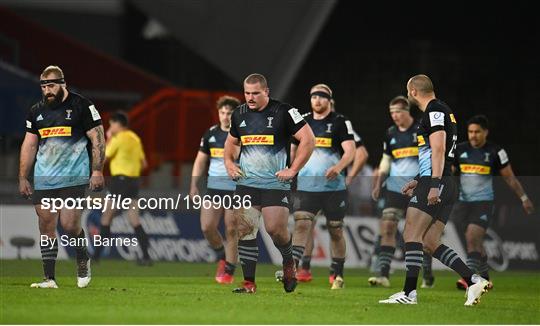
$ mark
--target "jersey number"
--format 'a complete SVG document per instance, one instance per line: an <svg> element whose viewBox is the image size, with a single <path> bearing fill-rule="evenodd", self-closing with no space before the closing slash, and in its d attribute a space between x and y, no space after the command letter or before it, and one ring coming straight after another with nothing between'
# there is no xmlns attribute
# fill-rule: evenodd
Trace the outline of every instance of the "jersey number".
<svg viewBox="0 0 540 326"><path fill-rule="evenodd" d="M457 135L453 135L452 142L452 146L448 154L448 157L453 158L454 158L454 152L456 148Z"/></svg>

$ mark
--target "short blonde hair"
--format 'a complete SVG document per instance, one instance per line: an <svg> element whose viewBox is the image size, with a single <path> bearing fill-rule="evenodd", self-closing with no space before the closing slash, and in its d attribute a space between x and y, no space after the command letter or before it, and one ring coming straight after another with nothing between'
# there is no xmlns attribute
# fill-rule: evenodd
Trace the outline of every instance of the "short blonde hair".
<svg viewBox="0 0 540 326"><path fill-rule="evenodd" d="M327 85L322 83L314 85L314 86L311 88L310 93L313 92L314 89L323 89L331 96L333 95L332 92L331 88Z"/></svg>
<svg viewBox="0 0 540 326"><path fill-rule="evenodd" d="M62 79L64 78L64 74L62 70L59 66L51 65L47 67L46 67L41 74L41 78L43 78L51 74L56 74L54 75L58 78L56 79Z"/></svg>

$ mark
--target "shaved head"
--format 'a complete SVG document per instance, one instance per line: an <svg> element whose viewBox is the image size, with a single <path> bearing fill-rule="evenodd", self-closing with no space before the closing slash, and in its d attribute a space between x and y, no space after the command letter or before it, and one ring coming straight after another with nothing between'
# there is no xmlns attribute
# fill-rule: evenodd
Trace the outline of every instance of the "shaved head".
<svg viewBox="0 0 540 326"><path fill-rule="evenodd" d="M434 88L433 84L431 80L427 75L420 74L414 76L410 79L408 83L410 87L410 88L414 89L420 93L421 94L427 94L434 93Z"/></svg>

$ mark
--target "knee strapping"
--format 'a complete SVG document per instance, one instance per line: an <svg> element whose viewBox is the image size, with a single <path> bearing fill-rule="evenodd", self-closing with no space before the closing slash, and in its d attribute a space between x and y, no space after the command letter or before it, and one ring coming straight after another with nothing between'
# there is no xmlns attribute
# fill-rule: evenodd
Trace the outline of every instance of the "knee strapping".
<svg viewBox="0 0 540 326"><path fill-rule="evenodd" d="M382 218L383 220L387 220L398 221L404 217L404 211L403 209L393 208L384 208L382 214Z"/></svg>
<svg viewBox="0 0 540 326"><path fill-rule="evenodd" d="M299 211L293 213L294 220L297 221L306 220L313 221L315 216L314 214L304 211Z"/></svg>
<svg viewBox="0 0 540 326"><path fill-rule="evenodd" d="M238 218L239 228L242 231L239 235L240 240L251 240L256 239L259 227L260 227L261 213L260 211L252 207L250 207L239 212Z"/></svg>
<svg viewBox="0 0 540 326"><path fill-rule="evenodd" d="M330 220L326 222L327 227L333 229L341 228L343 225L343 220Z"/></svg>

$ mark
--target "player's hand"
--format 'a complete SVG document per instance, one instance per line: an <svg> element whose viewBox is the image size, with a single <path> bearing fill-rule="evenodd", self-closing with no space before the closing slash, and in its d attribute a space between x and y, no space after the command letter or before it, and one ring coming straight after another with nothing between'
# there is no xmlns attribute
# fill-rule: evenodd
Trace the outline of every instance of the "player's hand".
<svg viewBox="0 0 540 326"><path fill-rule="evenodd" d="M191 186L189 194L190 197L193 198L199 196L199 190L197 186Z"/></svg>
<svg viewBox="0 0 540 326"><path fill-rule="evenodd" d="M522 202L523 209L524 209L526 213L530 215L530 214L534 213L535 209L533 204L531 200L530 199L526 199L526 200Z"/></svg>
<svg viewBox="0 0 540 326"><path fill-rule="evenodd" d="M30 183L27 178L24 177L20 177L19 180L19 191L22 196L26 198L28 198L32 195L33 191Z"/></svg>
<svg viewBox="0 0 540 326"><path fill-rule="evenodd" d="M435 205L441 202L440 198L439 197L440 193L439 188L430 188L427 198L427 204L430 205Z"/></svg>
<svg viewBox="0 0 540 326"><path fill-rule="evenodd" d="M373 190L372 191L372 195L371 193L372 198L374 201L378 201L379 197L380 197L380 193L381 189L379 186L374 186Z"/></svg>
<svg viewBox="0 0 540 326"><path fill-rule="evenodd" d="M333 180L341 173L341 169L335 165L327 169L327 170L325 174L326 179L329 180Z"/></svg>
<svg viewBox="0 0 540 326"><path fill-rule="evenodd" d="M402 194L412 197L413 192L416 187L417 187L418 183L418 181L413 179L405 184L401 190Z"/></svg>
<svg viewBox="0 0 540 326"><path fill-rule="evenodd" d="M240 168L237 164L233 163L226 166L226 169L228 174L230 178L234 180L238 180L239 178L244 177L244 174Z"/></svg>
<svg viewBox="0 0 540 326"><path fill-rule="evenodd" d="M292 169L288 168L286 168L275 173L276 176L278 180L282 182L286 182L290 181L296 176L298 172Z"/></svg>
<svg viewBox="0 0 540 326"><path fill-rule="evenodd" d="M90 179L89 189L92 191L97 192L101 191L104 187L104 177L102 172L100 171L93 171L91 176Z"/></svg>
<svg viewBox="0 0 540 326"><path fill-rule="evenodd" d="M357 176L346 176L345 182L346 184L346 186L348 186L355 180Z"/></svg>

